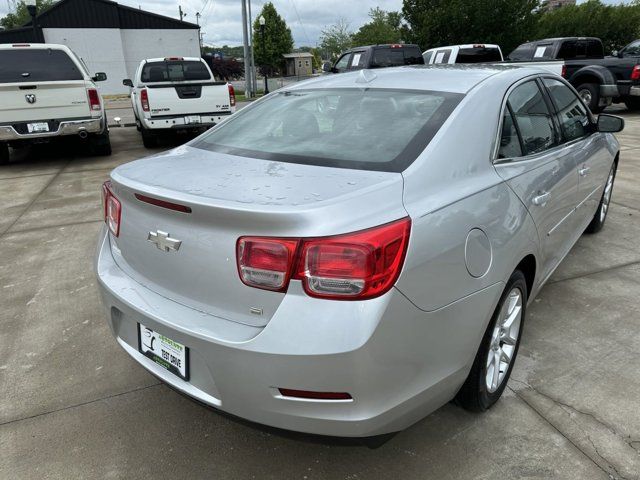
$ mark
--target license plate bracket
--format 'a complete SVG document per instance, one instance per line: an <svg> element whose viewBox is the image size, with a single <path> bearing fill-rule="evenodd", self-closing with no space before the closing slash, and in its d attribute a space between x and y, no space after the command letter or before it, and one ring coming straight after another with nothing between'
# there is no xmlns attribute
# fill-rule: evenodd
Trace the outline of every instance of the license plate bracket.
<svg viewBox="0 0 640 480"><path fill-rule="evenodd" d="M185 381L189 381L189 348L139 323L138 326L138 348L139 352L154 361L154 362Z"/></svg>

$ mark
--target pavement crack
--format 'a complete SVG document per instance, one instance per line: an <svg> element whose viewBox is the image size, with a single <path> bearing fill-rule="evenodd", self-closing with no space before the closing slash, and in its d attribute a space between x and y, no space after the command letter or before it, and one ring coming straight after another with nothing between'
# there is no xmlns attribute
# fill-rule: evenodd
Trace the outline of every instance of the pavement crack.
<svg viewBox="0 0 640 480"><path fill-rule="evenodd" d="M106 400L149 389L163 384L161 381L156 383L126 391L87 401L44 412L28 416L10 420L4 422L0 422L0 427L48 415L61 412L79 407L88 405Z"/></svg>
<svg viewBox="0 0 640 480"><path fill-rule="evenodd" d="M553 280L546 282L546 285L550 285L555 284L566 281L574 280L598 274L604 273L623 268L640 264L640 260L635 260L633 261L627 262L615 265L605 268L584 273L578 275L570 276Z"/></svg>

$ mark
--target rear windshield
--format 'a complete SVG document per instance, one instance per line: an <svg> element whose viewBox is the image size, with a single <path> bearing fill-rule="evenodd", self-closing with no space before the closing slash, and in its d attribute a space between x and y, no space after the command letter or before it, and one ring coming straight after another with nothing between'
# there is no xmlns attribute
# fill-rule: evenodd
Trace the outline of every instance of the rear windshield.
<svg viewBox="0 0 640 480"><path fill-rule="evenodd" d="M58 81L83 80L83 76L76 65L64 51L52 49L33 49L28 47L6 50L0 50L0 83L36 82L45 81Z"/></svg>
<svg viewBox="0 0 640 480"><path fill-rule="evenodd" d="M204 63L199 61L164 61L162 62L150 62L145 64L142 70L141 81L145 83L186 81L211 80L210 74Z"/></svg>
<svg viewBox="0 0 640 480"><path fill-rule="evenodd" d="M473 48L461 48L458 53L456 60L456 63L467 63L465 64L474 63L489 62L502 61L500 52L498 48L475 47Z"/></svg>
<svg viewBox="0 0 640 480"><path fill-rule="evenodd" d="M235 114L228 120L201 137L193 146L227 154L293 163L368 170L400 172L413 162L424 149L464 95L444 92L382 89L326 89L322 90L299 90L279 93Z"/></svg>
<svg viewBox="0 0 640 480"><path fill-rule="evenodd" d="M371 68L379 68L397 66L407 65L424 64L424 60L418 47L387 47L385 48L374 48L373 56L371 64Z"/></svg>

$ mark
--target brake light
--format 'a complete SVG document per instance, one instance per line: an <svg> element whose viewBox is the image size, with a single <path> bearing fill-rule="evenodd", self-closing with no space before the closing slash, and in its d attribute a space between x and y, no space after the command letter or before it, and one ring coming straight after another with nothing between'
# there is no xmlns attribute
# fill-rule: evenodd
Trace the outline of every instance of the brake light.
<svg viewBox="0 0 640 480"><path fill-rule="evenodd" d="M290 278L301 280L306 293L311 297L348 300L353 299L361 300L378 297L391 289L400 274L408 245L411 223L409 217L394 222L362 231L330 237L290 239L255 237L242 237L238 240L237 251L238 270L242 281L249 286L279 291L286 291Z"/></svg>
<svg viewBox="0 0 640 480"><path fill-rule="evenodd" d="M140 92L140 98L143 111L148 112L150 111L148 93L147 89L142 89Z"/></svg>
<svg viewBox="0 0 640 480"><path fill-rule="evenodd" d="M121 203L115 196L112 190L111 181L105 181L102 186L102 195L104 219L110 231L115 237L119 236L121 216Z"/></svg>
<svg viewBox="0 0 640 480"><path fill-rule="evenodd" d="M561 74L562 77L566 77L566 65L562 65Z"/></svg>
<svg viewBox="0 0 640 480"><path fill-rule="evenodd" d="M401 44L393 44L389 46L391 47L390 48L394 49L399 48L403 48L403 45Z"/></svg>
<svg viewBox="0 0 640 480"><path fill-rule="evenodd" d="M236 100L234 87L230 84L228 84L228 88L230 100L230 106L233 107L236 105Z"/></svg>
<svg viewBox="0 0 640 480"><path fill-rule="evenodd" d="M29 47L32 45L28 44L12 44L12 47Z"/></svg>
<svg viewBox="0 0 640 480"><path fill-rule="evenodd" d="M635 65L632 70L631 76L631 80L640 80L640 65Z"/></svg>
<svg viewBox="0 0 640 480"><path fill-rule="evenodd" d="M167 61L182 61L183 59L183 57L165 57L164 60Z"/></svg>
<svg viewBox="0 0 640 480"><path fill-rule="evenodd" d="M91 89L87 89L87 92L90 109L93 111L100 111L101 109L101 104L99 95L97 89L93 88L89 88Z"/></svg>

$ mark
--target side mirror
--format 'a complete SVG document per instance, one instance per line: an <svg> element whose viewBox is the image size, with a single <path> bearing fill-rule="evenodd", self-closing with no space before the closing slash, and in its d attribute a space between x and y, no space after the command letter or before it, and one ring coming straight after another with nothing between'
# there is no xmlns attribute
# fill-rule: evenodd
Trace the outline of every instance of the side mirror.
<svg viewBox="0 0 640 480"><path fill-rule="evenodd" d="M332 71L333 71L331 62L324 62L322 65L322 71L326 73L332 73Z"/></svg>
<svg viewBox="0 0 640 480"><path fill-rule="evenodd" d="M130 87L132 88L134 87L133 83L131 79L124 79L122 82L124 86Z"/></svg>
<svg viewBox="0 0 640 480"><path fill-rule="evenodd" d="M105 81L107 80L107 76L106 73L102 72L97 72L93 78L92 76L92 80L95 82L100 82Z"/></svg>
<svg viewBox="0 0 640 480"><path fill-rule="evenodd" d="M597 121L597 127L599 132L608 133L614 133L622 131L624 128L625 123L623 118L617 116L606 114L600 114Z"/></svg>

